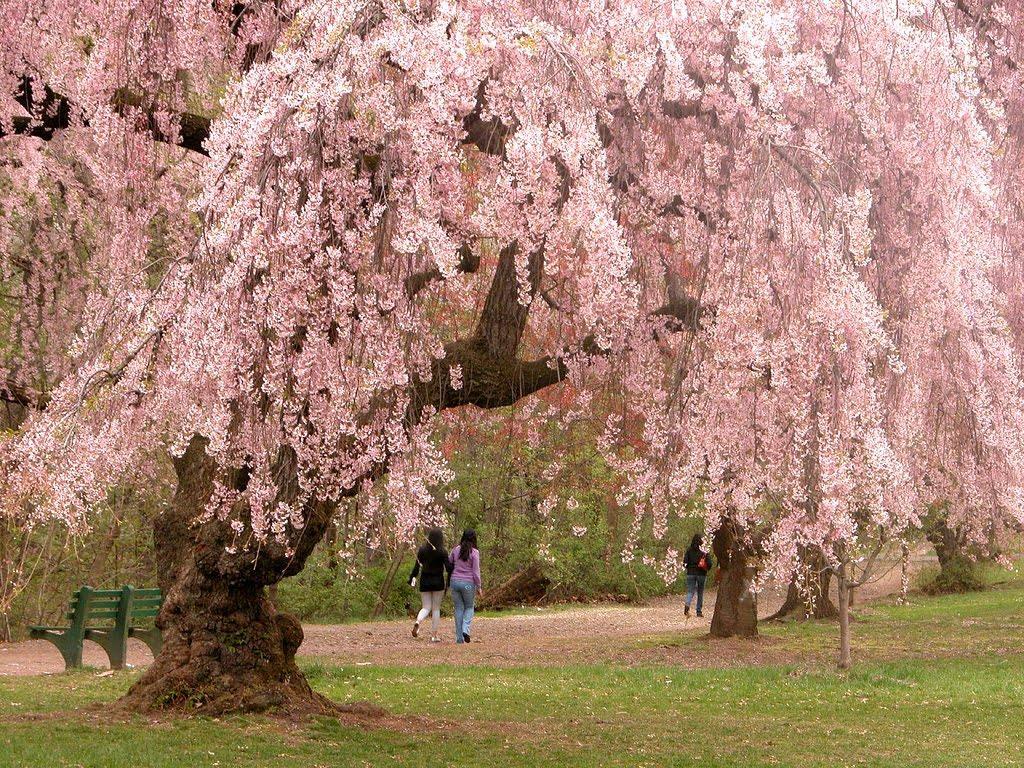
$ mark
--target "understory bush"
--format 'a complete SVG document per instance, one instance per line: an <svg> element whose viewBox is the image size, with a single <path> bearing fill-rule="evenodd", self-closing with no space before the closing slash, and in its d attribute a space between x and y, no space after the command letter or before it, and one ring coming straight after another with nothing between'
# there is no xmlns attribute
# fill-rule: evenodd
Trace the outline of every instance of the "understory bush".
<svg viewBox="0 0 1024 768"><path fill-rule="evenodd" d="M929 595L954 594L983 590L986 584L981 574L977 563L964 557L948 561L944 567L922 571L919 577L919 587L922 592Z"/></svg>

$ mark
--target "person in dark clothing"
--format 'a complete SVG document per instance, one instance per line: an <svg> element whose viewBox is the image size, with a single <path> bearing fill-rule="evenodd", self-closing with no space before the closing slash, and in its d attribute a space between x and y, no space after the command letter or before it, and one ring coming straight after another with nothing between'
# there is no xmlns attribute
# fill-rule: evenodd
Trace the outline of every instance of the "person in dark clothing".
<svg viewBox="0 0 1024 768"><path fill-rule="evenodd" d="M684 611L684 616L689 616L691 603L695 593L697 598L696 605L696 616L702 617L703 598L707 575L713 564L711 554L702 548L703 540L701 534L695 534L684 556L684 564L686 571L686 581L687 587Z"/></svg>
<svg viewBox="0 0 1024 768"><path fill-rule="evenodd" d="M426 542L419 547L415 563L408 583L415 588L418 576L422 603L422 607L413 626L412 633L414 638L418 636L420 624L431 614L431 642L440 642L438 631L440 623L440 609L443 597L448 588L448 581L452 568L444 543L442 531L436 527L428 531Z"/></svg>

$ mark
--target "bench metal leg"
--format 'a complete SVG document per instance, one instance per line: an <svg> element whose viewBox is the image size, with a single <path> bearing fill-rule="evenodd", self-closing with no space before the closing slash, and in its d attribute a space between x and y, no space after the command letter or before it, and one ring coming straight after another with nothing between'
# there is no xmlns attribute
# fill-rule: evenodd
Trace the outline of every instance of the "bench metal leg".
<svg viewBox="0 0 1024 768"><path fill-rule="evenodd" d="M162 648L162 635L161 630L155 627L144 629L132 627L129 631L130 636L138 639L145 643L150 649L154 657L158 656Z"/></svg>
<svg viewBox="0 0 1024 768"><path fill-rule="evenodd" d="M85 635L85 639L92 640L103 647L108 657L111 669L123 669L125 664L127 652L127 638L124 632L115 627L114 629L87 629Z"/></svg>
<svg viewBox="0 0 1024 768"><path fill-rule="evenodd" d="M29 635L33 639L43 639L55 645L60 652L64 660L66 669L78 668L82 667L82 642L84 638L73 632L62 632L62 633L32 630Z"/></svg>

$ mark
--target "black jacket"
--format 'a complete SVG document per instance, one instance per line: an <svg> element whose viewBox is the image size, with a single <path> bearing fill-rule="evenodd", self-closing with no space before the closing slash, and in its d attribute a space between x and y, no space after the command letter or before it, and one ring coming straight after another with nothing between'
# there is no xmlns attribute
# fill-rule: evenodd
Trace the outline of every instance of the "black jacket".
<svg viewBox="0 0 1024 768"><path fill-rule="evenodd" d="M442 547L437 549L427 541L418 550L415 564L409 578L410 582L419 575L420 579L418 585L420 592L447 591L448 581L453 565L449 562L448 552Z"/></svg>
<svg viewBox="0 0 1024 768"><path fill-rule="evenodd" d="M704 552L698 548L694 547L689 547L684 556L684 563L687 575L706 575L713 566L713 560L710 552ZM702 555L706 558L706 568L702 568L698 565Z"/></svg>

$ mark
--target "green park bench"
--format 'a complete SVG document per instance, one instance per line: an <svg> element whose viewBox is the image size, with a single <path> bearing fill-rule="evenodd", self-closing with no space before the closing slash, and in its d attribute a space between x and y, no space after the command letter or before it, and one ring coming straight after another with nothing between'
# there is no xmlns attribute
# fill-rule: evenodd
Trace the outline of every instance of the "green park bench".
<svg viewBox="0 0 1024 768"><path fill-rule="evenodd" d="M151 624L159 611L163 598L158 588L136 589L129 585L115 590L99 590L84 586L74 593L67 615L70 626L29 626L32 639L44 639L54 644L62 654L67 669L81 667L83 640L91 640L102 646L107 653L112 669L124 669L128 637L138 638L150 648L155 656L159 653L162 642L160 630Z"/></svg>

